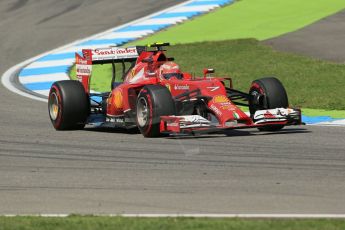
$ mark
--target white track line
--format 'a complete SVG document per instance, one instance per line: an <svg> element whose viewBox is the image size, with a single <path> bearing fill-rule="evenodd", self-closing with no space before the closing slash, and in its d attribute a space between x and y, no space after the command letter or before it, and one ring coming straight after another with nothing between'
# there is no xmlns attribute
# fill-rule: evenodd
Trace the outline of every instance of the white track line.
<svg viewBox="0 0 345 230"><path fill-rule="evenodd" d="M204 5L200 6L187 6L183 7L170 11L171 13L186 12L190 12L201 11L199 12L205 11L203 12L208 11L217 7L219 6L217 5Z"/></svg>
<svg viewBox="0 0 345 230"><path fill-rule="evenodd" d="M47 99L42 98L20 90L14 86L14 82L15 74L22 68L29 63L37 59L38 58L33 58L18 64L12 67L5 72L2 77L2 83L6 88L15 93L28 98L44 102L47 102ZM42 56L38 56L36 57L40 57Z"/></svg>
<svg viewBox="0 0 345 230"><path fill-rule="evenodd" d="M338 120L327 122L322 122L313 124L309 124L307 125L319 126L330 127L328 126L337 127L344 127L345 125L345 119L341 119L343 120Z"/></svg>
<svg viewBox="0 0 345 230"><path fill-rule="evenodd" d="M121 32L116 32L105 35L100 37L100 39L106 39L123 38L139 38L143 36L145 36L154 32L153 30L143 30L139 31L135 31Z"/></svg>
<svg viewBox="0 0 345 230"><path fill-rule="evenodd" d="M74 57L73 59L56 60L52 61L37 61L32 63L25 67L28 68L36 68L47 67L58 66L69 65L73 65L75 61Z"/></svg>
<svg viewBox="0 0 345 230"><path fill-rule="evenodd" d="M106 214L98 215L92 214L97 217L97 216L122 217L131 217L154 218L162 218L166 217L175 218L179 217L198 218L244 218L253 219L257 218L262 219L345 219L345 214ZM18 215L14 214L5 214L4 217L26 216L41 217L59 217L64 218L70 216L70 214L39 214L35 215L29 214L22 214Z"/></svg>
<svg viewBox="0 0 345 230"><path fill-rule="evenodd" d="M181 22L187 19L187 17L173 17L171 18L160 18L148 19L144 21L134 24L137 25L160 25L171 24L175 24L179 22Z"/></svg>
<svg viewBox="0 0 345 230"><path fill-rule="evenodd" d="M43 95L47 97L48 97L50 89L46 89L48 90L35 90L32 92L39 93L37 94ZM67 79L62 79L65 80Z"/></svg>
<svg viewBox="0 0 345 230"><path fill-rule="evenodd" d="M50 54L54 54L69 53L73 53L82 51L82 49L93 49L100 48L100 45L86 45L80 46L75 45L71 46L65 49L60 50L56 52ZM115 45L112 43L107 45ZM101 46L106 46L107 44L103 45Z"/></svg>

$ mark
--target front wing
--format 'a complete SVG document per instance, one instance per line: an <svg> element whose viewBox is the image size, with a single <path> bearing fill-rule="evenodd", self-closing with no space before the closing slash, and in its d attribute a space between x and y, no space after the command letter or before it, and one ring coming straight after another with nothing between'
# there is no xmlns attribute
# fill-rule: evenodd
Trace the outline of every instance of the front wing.
<svg viewBox="0 0 345 230"><path fill-rule="evenodd" d="M276 108L278 109L260 110L256 111L252 119L252 123L244 123L240 121L236 120L226 122L223 126L218 123L214 123L208 120L201 116L197 115L173 116L161 116L160 129L161 133L182 134L193 134L214 133L221 132L227 130L235 129L256 128L271 126L278 126L299 125L303 124L301 118L301 109L294 109Z"/></svg>

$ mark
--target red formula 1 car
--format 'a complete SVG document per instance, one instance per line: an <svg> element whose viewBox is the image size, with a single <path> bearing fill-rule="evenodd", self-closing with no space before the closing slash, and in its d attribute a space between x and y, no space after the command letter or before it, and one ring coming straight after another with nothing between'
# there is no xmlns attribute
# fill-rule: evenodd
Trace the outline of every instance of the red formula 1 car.
<svg viewBox="0 0 345 230"><path fill-rule="evenodd" d="M285 89L279 80L275 78L264 78L253 81L248 94L243 92L233 89L231 78L214 77L214 69L204 69L204 76L196 77L186 72L182 72L177 64L173 62L173 58L167 57L163 49L168 43L156 43L148 46L140 46L124 48L116 47L83 50L83 57L76 53L76 70L79 81L68 80L55 82L52 86L49 94L48 105L50 118L55 129L60 130L82 129L87 124L110 127L120 127L129 129L137 127L145 137L157 137L164 133L179 134L214 133L230 129L256 128L266 131L277 131L288 125L296 125L301 124L301 110L289 108L288 99ZM113 75L110 92L102 93L90 93L90 80L92 69L92 65L110 63L113 67ZM123 83L115 82L116 68L117 63L122 64ZM249 106L249 114L242 111L238 106ZM131 66L126 69L126 64Z"/></svg>

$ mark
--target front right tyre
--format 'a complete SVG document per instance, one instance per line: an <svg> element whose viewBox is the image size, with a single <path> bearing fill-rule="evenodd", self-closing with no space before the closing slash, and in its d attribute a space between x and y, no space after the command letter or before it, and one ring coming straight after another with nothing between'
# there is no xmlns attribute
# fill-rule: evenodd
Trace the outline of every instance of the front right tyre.
<svg viewBox="0 0 345 230"><path fill-rule="evenodd" d="M249 109L252 118L256 111L262 109L288 108L288 99L286 91L282 84L277 78L273 77L267 77L269 78L264 78L253 81L249 93L251 95L251 99L249 102ZM285 125L273 125L271 126L266 126L258 128L261 131L277 131L283 128Z"/></svg>

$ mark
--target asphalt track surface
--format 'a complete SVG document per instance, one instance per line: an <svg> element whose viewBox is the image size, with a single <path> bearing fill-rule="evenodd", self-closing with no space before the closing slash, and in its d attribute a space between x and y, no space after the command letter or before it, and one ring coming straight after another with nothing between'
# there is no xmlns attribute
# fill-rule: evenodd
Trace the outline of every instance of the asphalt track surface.
<svg viewBox="0 0 345 230"><path fill-rule="evenodd" d="M264 41L263 43L273 46L275 49L287 52L291 52L320 59L333 61L341 63L345 63L345 15L345 9L335 14L325 18L305 28L283 35L282 36Z"/></svg>
<svg viewBox="0 0 345 230"><path fill-rule="evenodd" d="M126 134L119 130L99 130L89 129L82 131L58 132L53 129L48 117L46 104L19 96L0 86L0 214L79 213L109 214L132 213L335 213L345 213L345 145L344 141L345 129L338 127L320 127L312 126L288 128L276 134L258 132L254 129L247 131L233 131L223 135L178 139L171 138L147 139L136 133ZM6 0L0 2L0 73L4 72L13 65L46 51L75 40L107 29L173 4L178 1L161 0L157 1L144 0L138 1L119 0L87 1L24 0L14 1ZM337 50L345 51L344 45Z"/></svg>

